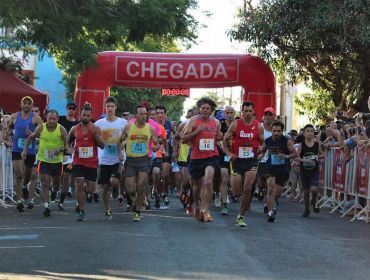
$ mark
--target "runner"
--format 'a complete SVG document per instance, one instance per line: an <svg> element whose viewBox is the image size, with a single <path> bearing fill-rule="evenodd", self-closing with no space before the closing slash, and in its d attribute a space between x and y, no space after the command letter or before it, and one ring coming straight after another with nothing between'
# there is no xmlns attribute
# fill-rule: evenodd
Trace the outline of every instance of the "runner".
<svg viewBox="0 0 370 280"><path fill-rule="evenodd" d="M252 191L252 187L255 181L258 162L256 158L258 149L263 140L263 136L264 130L254 118L254 103L247 101L242 104L242 115L240 119L234 121L229 128L223 140L223 146L227 155L229 156L233 169L233 174L231 178L231 184L234 197L238 197L243 193L239 213L236 220L236 226L241 227L245 227L244 215L250 206ZM231 152L228 147L228 142L232 139Z"/></svg>
<svg viewBox="0 0 370 280"><path fill-rule="evenodd" d="M97 178L98 156L97 147L104 149L104 144L100 128L91 122L92 114L92 109L90 104L85 104L81 111L80 123L75 126L70 130L67 141L68 149L73 155L73 167L72 172L77 192L77 198L79 214L77 221L85 221L84 200L84 183L87 182L87 191L91 196L95 190L95 183ZM72 142L75 142L73 150L71 146Z"/></svg>
<svg viewBox="0 0 370 280"><path fill-rule="evenodd" d="M268 222L274 222L276 217L277 211L273 207L274 200L282 195L282 188L287 180L289 173L289 164L291 159L296 157L296 151L293 145L293 142L283 135L284 124L279 121L275 121L272 125L272 136L265 140L261 150L264 155L260 162L265 164L261 175L267 179L267 193L266 200L268 211Z"/></svg>
<svg viewBox="0 0 370 280"><path fill-rule="evenodd" d="M126 155L127 157L125 163L125 185L127 193L135 204L133 208L133 213L132 217L133 221L137 222L141 220L141 215L140 210L143 204L148 183L151 164L149 156L149 144L151 140L153 144L153 151L156 152L159 148L158 138L157 138L156 133L153 127L147 123L147 111L145 107L141 105L136 107L136 121L127 125L124 130L121 138L121 142L126 141Z"/></svg>
<svg viewBox="0 0 370 280"><path fill-rule="evenodd" d="M230 170L230 161L229 157L219 145L220 170L220 174L221 178L220 183L220 202L216 204L217 200L217 194L215 200L215 207L222 207L221 212L222 215L229 215L229 210L227 205L228 203L228 186ZM225 120L221 122L221 131L224 136L229 128L233 122L235 117L235 109L230 106L226 106L224 112L225 116ZM232 139L229 139L226 143L229 148L232 141ZM222 141L221 144L222 147Z"/></svg>
<svg viewBox="0 0 370 280"><path fill-rule="evenodd" d="M110 186L113 190L113 194L117 194L116 199L119 192L119 184L120 172L119 168L120 162L123 158L122 151L122 146L119 140L123 131L127 124L127 121L116 116L115 114L117 106L117 101L114 97L110 96L105 99L105 117L95 122L95 125L100 128L104 144L104 149L98 149L98 153L100 169L100 183L102 184L103 192L103 197L105 212L105 219L110 220L112 219L112 212L109 206Z"/></svg>
<svg viewBox="0 0 370 280"><path fill-rule="evenodd" d="M300 161L300 167L301 181L303 186L304 194L304 200L305 210L302 217L307 217L310 215L309 204L310 192L312 195L311 204L312 204L314 212L317 213L320 211L319 203L318 205L317 200L319 177L319 168L318 159L324 158L324 154L321 148L320 143L314 141L314 128L311 124L307 124L303 130L304 139L299 145L297 153L299 156L296 160Z"/></svg>
<svg viewBox="0 0 370 280"><path fill-rule="evenodd" d="M191 149L191 153L189 165L190 174L194 181L194 186L193 193L196 207L195 212L195 218L200 221L210 222L212 221L212 217L209 211L210 200L213 192L213 183L214 175L219 167L219 162L217 145L217 141L222 140L222 134L220 130L220 124L218 120L211 116L217 104L210 98L204 97L196 102L200 114L191 118L186 125L182 138L182 143L190 143Z"/></svg>
<svg viewBox="0 0 370 280"><path fill-rule="evenodd" d="M48 218L51 214L49 196L50 198L50 188L52 183L54 190L58 190L60 186L60 182L62 171L63 154L65 150L65 142L67 137L67 133L64 127L57 123L59 118L57 110L49 110L46 116L46 123L39 125L31 135L29 135L24 146L21 158L26 159L29 145L33 142L35 138L40 138L37 156L39 162L38 166L40 177L40 179L44 209L43 215Z"/></svg>
<svg viewBox="0 0 370 280"><path fill-rule="evenodd" d="M36 145L34 140L27 153L27 156L24 160L21 156L25 143L26 139L35 129L37 125L42 125L42 119L36 114L30 111L33 106L33 98L26 96L21 99L21 112L13 113L10 117L6 138L8 138L14 129L14 135L12 149L12 159L15 178L14 182L15 186L17 203L17 208L19 212L24 212L24 205L22 199L27 200L29 192L27 186L30 181L36 158Z"/></svg>
<svg viewBox="0 0 370 280"><path fill-rule="evenodd" d="M66 196L68 195L72 198L72 194L70 189L71 183L72 164L73 160L72 155L64 155L63 165L62 184L62 190L61 190L59 203L58 205L59 209L64 210L63 204ZM78 124L78 121L74 117L75 112L77 107L74 101L69 101L66 108L67 112L66 116L60 116L58 123L62 125L66 130L68 134L72 127ZM56 192L52 192L52 200L56 198L57 195Z"/></svg>

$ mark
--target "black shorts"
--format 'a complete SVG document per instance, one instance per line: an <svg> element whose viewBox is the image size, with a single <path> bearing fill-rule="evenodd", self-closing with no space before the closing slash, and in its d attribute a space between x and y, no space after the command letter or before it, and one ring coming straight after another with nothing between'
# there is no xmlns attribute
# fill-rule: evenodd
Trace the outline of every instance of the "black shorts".
<svg viewBox="0 0 370 280"><path fill-rule="evenodd" d="M152 160L151 169L152 171L155 167L156 168L162 169L162 158L156 158Z"/></svg>
<svg viewBox="0 0 370 280"><path fill-rule="evenodd" d="M220 168L226 168L230 170L230 161L226 161L225 162L225 157L228 157L225 155L220 155L219 158L219 164ZM228 158L226 159L228 160Z"/></svg>
<svg viewBox="0 0 370 280"><path fill-rule="evenodd" d="M257 171L258 161L254 158L250 158L244 159L240 158L236 158L232 165L234 174L239 174L243 176L245 172L252 171Z"/></svg>
<svg viewBox="0 0 370 280"><path fill-rule="evenodd" d="M73 166L71 165L73 164L64 164L63 167L63 173L72 173Z"/></svg>
<svg viewBox="0 0 370 280"><path fill-rule="evenodd" d="M83 178L88 181L91 182L95 182L97 178L97 169L84 166L85 165L73 165L72 172L72 176L75 178Z"/></svg>
<svg viewBox="0 0 370 280"><path fill-rule="evenodd" d="M180 161L182 162L179 161L178 163L179 167L186 167L187 169L188 165L188 162L186 162Z"/></svg>
<svg viewBox="0 0 370 280"><path fill-rule="evenodd" d="M219 167L219 157L217 156L215 157L202 159L198 159L190 160L189 165L189 172L191 176L194 180L197 180L201 178L205 175L205 169L210 166L214 168L216 173L218 171Z"/></svg>
<svg viewBox="0 0 370 280"><path fill-rule="evenodd" d="M26 158L24 161L26 167L29 168L33 168L35 166L36 156L37 155L28 154L27 153ZM21 153L12 151L12 160L22 160Z"/></svg>
<svg viewBox="0 0 370 280"><path fill-rule="evenodd" d="M162 163L167 163L171 164L172 160L171 162L171 156L166 156L162 158Z"/></svg>
<svg viewBox="0 0 370 280"><path fill-rule="evenodd" d="M137 175L140 172L150 173L151 167L151 160L146 156L142 157L135 158L133 157L128 157L125 162L125 176L128 177L133 177Z"/></svg>
<svg viewBox="0 0 370 280"><path fill-rule="evenodd" d="M101 165L99 166L100 170L99 183L102 184L110 184L110 178L113 177L117 178L119 179L121 175L120 172L120 163L115 163L117 164L109 165Z"/></svg>
<svg viewBox="0 0 370 280"><path fill-rule="evenodd" d="M300 174L301 178L301 182L304 190L308 190L312 187L310 186L314 186L318 187L319 183L319 172L305 172L301 170Z"/></svg>
<svg viewBox="0 0 370 280"><path fill-rule="evenodd" d="M289 171L290 171L289 167L285 165L279 166L277 166L265 165L260 174L260 175L266 179L267 179L270 177L275 177L276 179L276 184L282 186L284 186L287 181L289 177Z"/></svg>
<svg viewBox="0 0 370 280"><path fill-rule="evenodd" d="M39 162L38 169L40 174L46 174L52 176L61 176L62 174L62 163L51 163L40 161Z"/></svg>

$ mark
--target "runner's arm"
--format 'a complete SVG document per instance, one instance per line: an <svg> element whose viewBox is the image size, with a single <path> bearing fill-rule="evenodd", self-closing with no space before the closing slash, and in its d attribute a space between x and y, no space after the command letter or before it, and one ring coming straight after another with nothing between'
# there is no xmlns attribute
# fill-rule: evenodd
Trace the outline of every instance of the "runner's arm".
<svg viewBox="0 0 370 280"><path fill-rule="evenodd" d="M96 143L99 148L104 149L104 145L105 145L103 141L102 135L100 127L99 127L95 125L93 126L94 130L94 138Z"/></svg>
<svg viewBox="0 0 370 280"><path fill-rule="evenodd" d="M68 134L66 142L67 151L68 150L71 155L73 150L72 148L72 145L71 145L75 140L76 126L73 126Z"/></svg>
<svg viewBox="0 0 370 280"><path fill-rule="evenodd" d="M158 151L159 147L159 143L157 135L153 127L150 126L151 140L152 141L154 146L153 145L152 149L154 152Z"/></svg>
<svg viewBox="0 0 370 280"><path fill-rule="evenodd" d="M228 141L234 136L236 129L236 121L233 121L232 123L225 134L225 135L222 142L222 148L226 155L231 156L228 145Z"/></svg>
<svg viewBox="0 0 370 280"><path fill-rule="evenodd" d="M37 125L36 126L42 125L43 123L43 122L40 116L35 114L34 113L33 119L33 123Z"/></svg>
<svg viewBox="0 0 370 280"><path fill-rule="evenodd" d="M194 127L195 119L196 118L193 118L189 120L189 121L186 125L183 132L181 137L182 139L182 143L184 143L185 144L190 142L197 134L204 129L204 125L203 124L198 126L197 128Z"/></svg>
<svg viewBox="0 0 370 280"><path fill-rule="evenodd" d="M23 152L21 154L22 158L25 158L27 154L28 148L32 141L33 140L36 138L40 137L41 133L43 129L43 125L39 125L35 130L34 132L29 135L25 142Z"/></svg>
<svg viewBox="0 0 370 280"><path fill-rule="evenodd" d="M61 135L62 133L61 138L62 138L64 142L64 146L62 150L60 151L64 151L66 153L69 151L66 151L66 142L68 135L68 134L65 128L61 125L60 124Z"/></svg>
<svg viewBox="0 0 370 280"><path fill-rule="evenodd" d="M287 143L287 147L290 153L290 154L287 155L288 160L289 159L292 159L297 157L297 153L294 147L292 140L288 140Z"/></svg>
<svg viewBox="0 0 370 280"><path fill-rule="evenodd" d="M264 129L262 124L259 124L259 132L260 144L262 144L264 140Z"/></svg>
<svg viewBox="0 0 370 280"><path fill-rule="evenodd" d="M126 141L126 140L128 136L128 132L130 128L131 124L127 124L124 129L120 138L120 142L122 143L122 142Z"/></svg>
<svg viewBox="0 0 370 280"><path fill-rule="evenodd" d="M318 157L319 159L323 159L324 157L324 153L320 143L317 144L319 144L318 151Z"/></svg>

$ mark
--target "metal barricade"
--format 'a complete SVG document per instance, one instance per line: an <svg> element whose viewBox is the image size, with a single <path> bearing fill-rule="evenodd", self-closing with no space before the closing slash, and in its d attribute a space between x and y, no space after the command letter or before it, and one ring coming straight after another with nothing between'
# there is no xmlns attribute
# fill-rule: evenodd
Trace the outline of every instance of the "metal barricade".
<svg viewBox="0 0 370 280"><path fill-rule="evenodd" d="M14 195L14 191L13 186L14 186L13 177L13 170L11 150L7 148L4 144L0 144L0 157L1 161L0 168L0 205L4 207L7 207L7 203L11 202L15 203L14 198L13 200Z"/></svg>

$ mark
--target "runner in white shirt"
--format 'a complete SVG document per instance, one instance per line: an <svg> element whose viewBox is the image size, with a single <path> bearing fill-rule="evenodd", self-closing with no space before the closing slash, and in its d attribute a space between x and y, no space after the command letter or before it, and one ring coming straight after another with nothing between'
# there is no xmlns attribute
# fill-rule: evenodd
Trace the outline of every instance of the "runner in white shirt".
<svg viewBox="0 0 370 280"><path fill-rule="evenodd" d="M105 111L106 117L95 122L95 125L101 129L103 141L105 145L103 150L99 148L98 152L100 171L100 183L102 184L103 192L103 198L105 210L105 219L112 220L112 212L109 207L110 185L118 195L119 181L120 175L119 168L120 162L123 158L120 140L122 133L127 124L126 120L116 116L115 113L117 106L117 102L114 97L108 96L105 101Z"/></svg>

